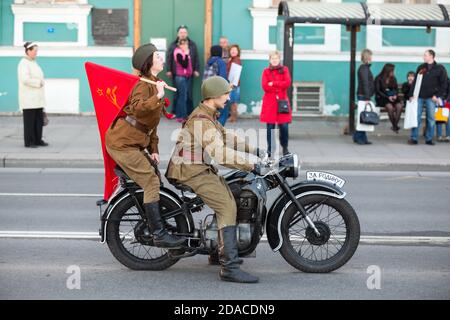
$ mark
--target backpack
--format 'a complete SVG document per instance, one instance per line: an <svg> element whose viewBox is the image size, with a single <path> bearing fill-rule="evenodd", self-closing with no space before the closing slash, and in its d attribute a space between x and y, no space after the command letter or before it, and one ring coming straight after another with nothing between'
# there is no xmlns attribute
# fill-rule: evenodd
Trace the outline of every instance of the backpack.
<svg viewBox="0 0 450 320"><path fill-rule="evenodd" d="M208 65L206 66L203 74L203 81L213 76L214 76L218 75L219 71L218 61L217 63L217 61L210 65Z"/></svg>

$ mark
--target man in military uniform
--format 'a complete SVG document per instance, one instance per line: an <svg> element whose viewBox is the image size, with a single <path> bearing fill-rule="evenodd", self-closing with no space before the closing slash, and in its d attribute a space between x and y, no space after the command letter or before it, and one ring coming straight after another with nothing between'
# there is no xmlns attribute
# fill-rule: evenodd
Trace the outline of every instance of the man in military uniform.
<svg viewBox="0 0 450 320"><path fill-rule="evenodd" d="M166 172L166 177L189 187L214 211L217 218L219 232L218 237L219 259L221 266L219 275L221 280L234 282L251 283L258 282L258 278L240 270L236 232L236 216L237 210L235 200L232 193L223 177L217 175L218 171L213 164L216 163L229 168L255 172L261 174L262 167L240 156L236 151L254 154L258 156L262 153L259 149L251 146L234 134L225 130L217 121L218 110L223 109L228 100L231 88L228 82L221 77L215 76L204 81L201 88L201 92L203 100L186 121L178 138L177 145Z"/></svg>

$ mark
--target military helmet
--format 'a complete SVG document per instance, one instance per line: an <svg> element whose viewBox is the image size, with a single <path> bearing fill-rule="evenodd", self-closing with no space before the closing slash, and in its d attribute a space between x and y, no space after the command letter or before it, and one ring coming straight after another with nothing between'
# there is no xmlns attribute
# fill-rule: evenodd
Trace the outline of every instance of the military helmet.
<svg viewBox="0 0 450 320"><path fill-rule="evenodd" d="M201 88L202 99L204 100L212 98L216 98L228 93L230 93L232 89L230 84L229 83L229 82L222 77L218 76L213 76L203 81Z"/></svg>
<svg viewBox="0 0 450 320"><path fill-rule="evenodd" d="M140 70L141 70L144 65L146 61L153 53L157 51L157 48L152 44L150 42L139 47L134 53L132 59L132 64L135 69Z"/></svg>

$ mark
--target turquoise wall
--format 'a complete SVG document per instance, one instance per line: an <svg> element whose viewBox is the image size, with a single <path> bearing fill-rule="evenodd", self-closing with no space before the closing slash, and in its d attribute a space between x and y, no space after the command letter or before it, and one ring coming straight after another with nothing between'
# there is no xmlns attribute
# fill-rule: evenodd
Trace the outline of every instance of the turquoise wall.
<svg viewBox="0 0 450 320"><path fill-rule="evenodd" d="M236 43L240 45L241 49L251 50L253 41L253 28L252 19L249 8L252 7L252 0L241 0L237 1L221 0L213 0L213 43L218 43L220 36L224 36L228 37L231 44Z"/></svg>
<svg viewBox="0 0 450 320"><path fill-rule="evenodd" d="M13 4L14 0L0 0L0 45L13 45L13 33L14 17L11 8L11 4ZM133 21L134 17L133 10L133 0L89 0L88 2L96 8L109 8L116 9L114 8L129 9L129 35L126 40L127 46L133 46ZM49 41L44 37L50 37L57 38L56 41L59 41L60 33L64 31L57 29L61 32L51 34L47 34L47 28L40 30L26 30L25 37L31 39L34 35L38 38L45 38L42 40L32 39L38 41ZM91 29L91 15L88 16L88 45L94 45ZM54 23L49 23L48 26L59 25ZM73 41L72 39L67 41Z"/></svg>
<svg viewBox="0 0 450 320"><path fill-rule="evenodd" d="M1 0L0 3L0 45L13 45L13 33L14 17L11 9L11 5L14 0Z"/></svg>
<svg viewBox="0 0 450 320"><path fill-rule="evenodd" d="M27 23L27 21L24 25L24 41L51 42L78 42L78 31L75 25L63 23Z"/></svg>
<svg viewBox="0 0 450 320"><path fill-rule="evenodd" d="M94 111L89 87L84 67L84 62L89 61L126 72L130 72L130 62L129 58L65 58L39 57L38 62L44 72L46 78L76 78L80 79L80 112L90 112ZM19 110L18 105L18 93L17 66L21 58L19 57L0 58L0 68L1 72L9 77L0 77L0 93L6 92L6 95L0 95L0 112L14 112Z"/></svg>

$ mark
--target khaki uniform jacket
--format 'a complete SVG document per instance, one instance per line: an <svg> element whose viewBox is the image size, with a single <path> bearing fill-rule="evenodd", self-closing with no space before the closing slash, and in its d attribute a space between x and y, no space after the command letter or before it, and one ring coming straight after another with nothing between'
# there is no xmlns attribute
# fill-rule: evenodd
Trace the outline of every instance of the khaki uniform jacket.
<svg viewBox="0 0 450 320"><path fill-rule="evenodd" d="M122 118L120 118L113 122L111 126L106 133L105 140L107 147L117 150L126 150L132 148L137 148L142 149L147 148L150 154L155 153L159 153L158 146L159 139L157 133L157 127L160 121L160 117L164 103L164 99L158 99L156 86L147 83L143 81L139 81L133 89L124 108L124 112L149 128L149 132L146 134L135 128ZM158 78L152 76L148 79L158 82Z"/></svg>
<svg viewBox="0 0 450 320"><path fill-rule="evenodd" d="M228 131L217 121L213 122L209 119L216 119L217 112L201 103L192 113L187 120L178 138L177 143L166 173L166 177L177 181L181 183L208 170L212 170L217 174L216 164L235 169L250 171L254 169L254 163L240 156L237 151L248 153L255 153L256 149L248 144L242 139L233 133ZM202 115L210 118L201 118Z"/></svg>

